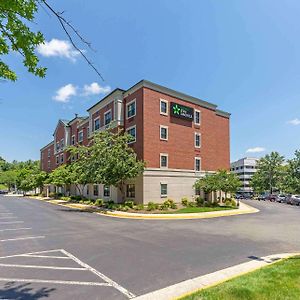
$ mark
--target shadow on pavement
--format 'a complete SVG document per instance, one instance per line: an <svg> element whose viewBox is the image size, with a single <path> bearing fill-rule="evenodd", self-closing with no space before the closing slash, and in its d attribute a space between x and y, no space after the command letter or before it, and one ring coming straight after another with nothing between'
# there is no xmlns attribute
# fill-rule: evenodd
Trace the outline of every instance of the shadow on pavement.
<svg viewBox="0 0 300 300"><path fill-rule="evenodd" d="M0 289L0 299L29 300L34 300L39 299L50 296L50 293L56 290L55 288L48 288L44 287L37 289L33 289L35 288L31 287L31 283L18 284L18 283L12 281L7 283L2 287Z"/></svg>

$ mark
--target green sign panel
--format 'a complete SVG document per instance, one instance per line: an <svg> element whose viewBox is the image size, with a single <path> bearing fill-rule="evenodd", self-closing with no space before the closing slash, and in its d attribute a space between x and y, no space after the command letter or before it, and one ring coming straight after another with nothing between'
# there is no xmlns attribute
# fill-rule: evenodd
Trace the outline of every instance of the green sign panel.
<svg viewBox="0 0 300 300"><path fill-rule="evenodd" d="M193 108L182 105L172 102L171 103L171 116L183 119L192 121L194 117L194 110Z"/></svg>

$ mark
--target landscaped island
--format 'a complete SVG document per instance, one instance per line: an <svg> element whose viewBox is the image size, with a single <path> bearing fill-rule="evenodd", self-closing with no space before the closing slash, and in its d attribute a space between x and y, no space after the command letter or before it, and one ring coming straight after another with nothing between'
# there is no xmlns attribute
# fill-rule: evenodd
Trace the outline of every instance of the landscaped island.
<svg viewBox="0 0 300 300"><path fill-rule="evenodd" d="M158 213L170 213L174 214L189 213L195 213L215 211L234 209L238 208L237 207L236 200L228 198L223 200L224 201L216 202L206 201L202 198L198 197L193 201L191 201L187 198L182 198L180 203L176 203L171 199L166 199L163 203L157 204L159 203L150 202L146 205L141 204L137 204L132 200L128 200L121 204L117 204L110 200L105 202L103 199L87 199L80 196L74 196L68 197L54 194L50 195L52 199L66 201L70 203L82 204L87 206L86 208L105 210L109 210L126 212L147 213L153 214Z"/></svg>

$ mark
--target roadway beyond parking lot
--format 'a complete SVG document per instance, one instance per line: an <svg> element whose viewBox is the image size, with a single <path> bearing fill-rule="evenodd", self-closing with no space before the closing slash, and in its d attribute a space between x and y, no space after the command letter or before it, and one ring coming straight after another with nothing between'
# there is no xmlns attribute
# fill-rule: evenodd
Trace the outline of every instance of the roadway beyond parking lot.
<svg viewBox="0 0 300 300"><path fill-rule="evenodd" d="M119 219L102 216L58 206L40 201L22 198L0 196L0 299L128 299L192 278L248 261L252 258L285 252L296 252L300 250L300 208L278 203L252 201L246 202L259 209L260 213L210 219L188 220L141 220Z"/></svg>

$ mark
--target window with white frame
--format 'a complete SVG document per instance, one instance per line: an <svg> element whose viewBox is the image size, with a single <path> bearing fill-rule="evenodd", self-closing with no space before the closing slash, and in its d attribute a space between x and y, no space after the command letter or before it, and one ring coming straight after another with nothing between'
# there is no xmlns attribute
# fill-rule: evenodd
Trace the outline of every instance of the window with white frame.
<svg viewBox="0 0 300 300"><path fill-rule="evenodd" d="M112 114L110 109L109 111L105 112L104 115L104 124L107 125L111 122L112 118Z"/></svg>
<svg viewBox="0 0 300 300"><path fill-rule="evenodd" d="M83 140L83 130L82 130L78 132L78 142L82 142Z"/></svg>
<svg viewBox="0 0 300 300"><path fill-rule="evenodd" d="M49 170L51 167L51 162L49 160L47 164Z"/></svg>
<svg viewBox="0 0 300 300"><path fill-rule="evenodd" d="M133 100L126 104L126 115L127 119L135 116L136 114L136 99Z"/></svg>
<svg viewBox="0 0 300 300"><path fill-rule="evenodd" d="M160 167L163 168L168 168L168 154L162 153L160 155Z"/></svg>
<svg viewBox="0 0 300 300"><path fill-rule="evenodd" d="M61 139L60 146L61 150L65 149L64 148L64 139Z"/></svg>
<svg viewBox="0 0 300 300"><path fill-rule="evenodd" d="M64 154L61 154L60 158L60 162L63 163L64 161Z"/></svg>
<svg viewBox="0 0 300 300"><path fill-rule="evenodd" d="M130 144L136 142L136 125L135 125L131 127L129 127L126 131L127 133L132 136L132 138L130 142L128 143Z"/></svg>
<svg viewBox="0 0 300 300"><path fill-rule="evenodd" d="M75 145L75 135L72 135L71 140L71 145Z"/></svg>
<svg viewBox="0 0 300 300"><path fill-rule="evenodd" d="M56 159L56 163L58 166L59 162L59 156L57 154Z"/></svg>
<svg viewBox="0 0 300 300"><path fill-rule="evenodd" d="M160 100L160 114L164 115L168 115L168 101L161 99Z"/></svg>
<svg viewBox="0 0 300 300"><path fill-rule="evenodd" d="M126 193L126 197L129 198L135 198L135 184L127 184Z"/></svg>
<svg viewBox="0 0 300 300"><path fill-rule="evenodd" d="M106 197L110 197L110 186L108 185L104 185L103 188L103 196Z"/></svg>
<svg viewBox="0 0 300 300"><path fill-rule="evenodd" d="M60 146L59 142L56 142L56 152L59 152L59 148Z"/></svg>
<svg viewBox="0 0 300 300"><path fill-rule="evenodd" d="M99 117L95 119L94 120L94 131L96 131L100 129L100 118Z"/></svg>
<svg viewBox="0 0 300 300"><path fill-rule="evenodd" d="M196 125L200 125L201 121L201 111L197 110L194 110L194 124Z"/></svg>
<svg viewBox="0 0 300 300"><path fill-rule="evenodd" d="M161 183L160 186L160 191L161 197L167 197L168 193L168 185L165 183Z"/></svg>
<svg viewBox="0 0 300 300"><path fill-rule="evenodd" d="M51 154L51 149L48 149L48 158L50 158Z"/></svg>
<svg viewBox="0 0 300 300"><path fill-rule="evenodd" d="M199 133L195 133L195 148L200 148L201 146L201 134Z"/></svg>
<svg viewBox="0 0 300 300"><path fill-rule="evenodd" d="M195 171L201 171L201 158L199 157L195 157Z"/></svg>
<svg viewBox="0 0 300 300"><path fill-rule="evenodd" d="M168 126L166 126L160 125L160 139L163 140L168 140Z"/></svg>
<svg viewBox="0 0 300 300"><path fill-rule="evenodd" d="M87 127L87 134L88 138L90 134L90 129L91 128Z"/></svg>

